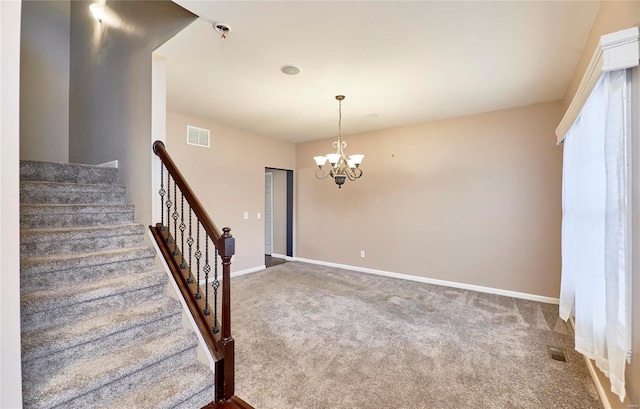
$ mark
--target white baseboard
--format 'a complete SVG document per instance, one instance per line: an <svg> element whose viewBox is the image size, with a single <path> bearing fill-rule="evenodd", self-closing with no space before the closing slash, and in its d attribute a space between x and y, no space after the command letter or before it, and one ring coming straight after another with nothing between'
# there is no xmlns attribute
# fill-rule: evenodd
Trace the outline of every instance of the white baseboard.
<svg viewBox="0 0 640 409"><path fill-rule="evenodd" d="M242 270L234 272L231 272L231 278L248 274L260 271L266 269L266 265L260 265L262 266L258 266L251 268ZM209 284L213 283L214 279L211 275L208 281L204 280L199 280L200 285L203 285L209 283ZM218 278L220 282L221 280L222 282L222 275L220 274Z"/></svg>
<svg viewBox="0 0 640 409"><path fill-rule="evenodd" d="M307 263L339 268L366 273L383 276L419 282L462 289L523 299L552 304L559 304L559 299L555 298L519 292L456 282L403 274L368 268L321 261L297 257L293 260Z"/></svg>
<svg viewBox="0 0 640 409"><path fill-rule="evenodd" d="M275 258L285 259L287 261L295 261L296 259L297 258L281 254L273 253L270 255Z"/></svg>
<svg viewBox="0 0 640 409"><path fill-rule="evenodd" d="M230 273L232 278L238 276L244 275L256 272L266 269L266 265L260 265L262 266L258 266L251 268L234 272Z"/></svg>
<svg viewBox="0 0 640 409"><path fill-rule="evenodd" d="M114 161L103 163L96 166L102 167L117 168L118 168L118 160L114 160Z"/></svg>

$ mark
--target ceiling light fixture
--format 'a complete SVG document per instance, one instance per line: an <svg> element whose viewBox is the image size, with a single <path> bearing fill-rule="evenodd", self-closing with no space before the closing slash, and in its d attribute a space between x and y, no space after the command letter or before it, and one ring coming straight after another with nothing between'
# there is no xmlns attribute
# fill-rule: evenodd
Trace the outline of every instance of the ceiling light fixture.
<svg viewBox="0 0 640 409"><path fill-rule="evenodd" d="M347 142L342 140L341 131L341 119L342 121L341 106L342 102L346 97L342 95L338 95L335 97L339 104L338 140L333 142L333 147L336 148L336 153L331 153L324 156L316 156L314 159L319 168L316 172L317 179L323 179L329 176L333 177L335 182L340 189L347 179L354 181L362 176L363 172L359 167L365 155L359 154L350 155L348 160L343 151L347 146ZM332 165L328 174L323 167L327 161Z"/></svg>
<svg viewBox="0 0 640 409"><path fill-rule="evenodd" d="M105 5L101 3L94 3L89 6L91 12L93 16L98 22L102 23L102 22L104 15L105 9Z"/></svg>

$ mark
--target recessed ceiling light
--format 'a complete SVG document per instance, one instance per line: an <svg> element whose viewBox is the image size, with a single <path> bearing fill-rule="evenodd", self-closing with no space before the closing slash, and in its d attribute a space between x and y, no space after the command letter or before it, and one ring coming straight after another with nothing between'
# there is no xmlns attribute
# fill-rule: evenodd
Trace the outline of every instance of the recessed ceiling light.
<svg viewBox="0 0 640 409"><path fill-rule="evenodd" d="M280 71L283 73L287 75L295 75L299 74L301 70L299 67L292 65L284 65L280 67Z"/></svg>
<svg viewBox="0 0 640 409"><path fill-rule="evenodd" d="M379 117L379 114L375 113L372 113L364 115L364 118L371 119Z"/></svg>

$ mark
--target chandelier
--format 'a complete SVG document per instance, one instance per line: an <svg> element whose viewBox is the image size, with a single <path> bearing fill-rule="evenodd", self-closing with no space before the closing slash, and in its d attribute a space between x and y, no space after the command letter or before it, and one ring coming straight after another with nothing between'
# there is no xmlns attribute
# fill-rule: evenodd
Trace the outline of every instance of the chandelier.
<svg viewBox="0 0 640 409"><path fill-rule="evenodd" d="M314 159L319 168L316 172L317 179L324 179L330 175L340 189L347 179L354 181L362 176L363 172L359 167L365 155L360 154L350 155L348 159L344 154L344 150L347 146L347 142L342 140L341 131L341 119L342 121L341 105L346 96L342 95L338 95L335 97L339 104L338 140L333 142L333 147L336 148L336 153L330 153L324 156L316 156ZM323 167L328 160L331 165L328 172Z"/></svg>

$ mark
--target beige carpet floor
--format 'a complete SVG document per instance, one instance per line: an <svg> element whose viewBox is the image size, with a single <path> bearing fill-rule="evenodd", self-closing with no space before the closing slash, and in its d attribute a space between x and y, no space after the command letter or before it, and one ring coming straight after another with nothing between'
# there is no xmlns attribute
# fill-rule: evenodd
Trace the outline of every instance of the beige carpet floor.
<svg viewBox="0 0 640 409"><path fill-rule="evenodd" d="M296 262L291 262L259 272L233 278L233 334L236 341L236 394L258 409L399 408L461 409L520 408L526 409L567 408L586 409L602 407L582 356L575 352L569 326L558 318L558 306L512 298L377 276ZM566 348L569 362L550 360L546 345Z"/></svg>

